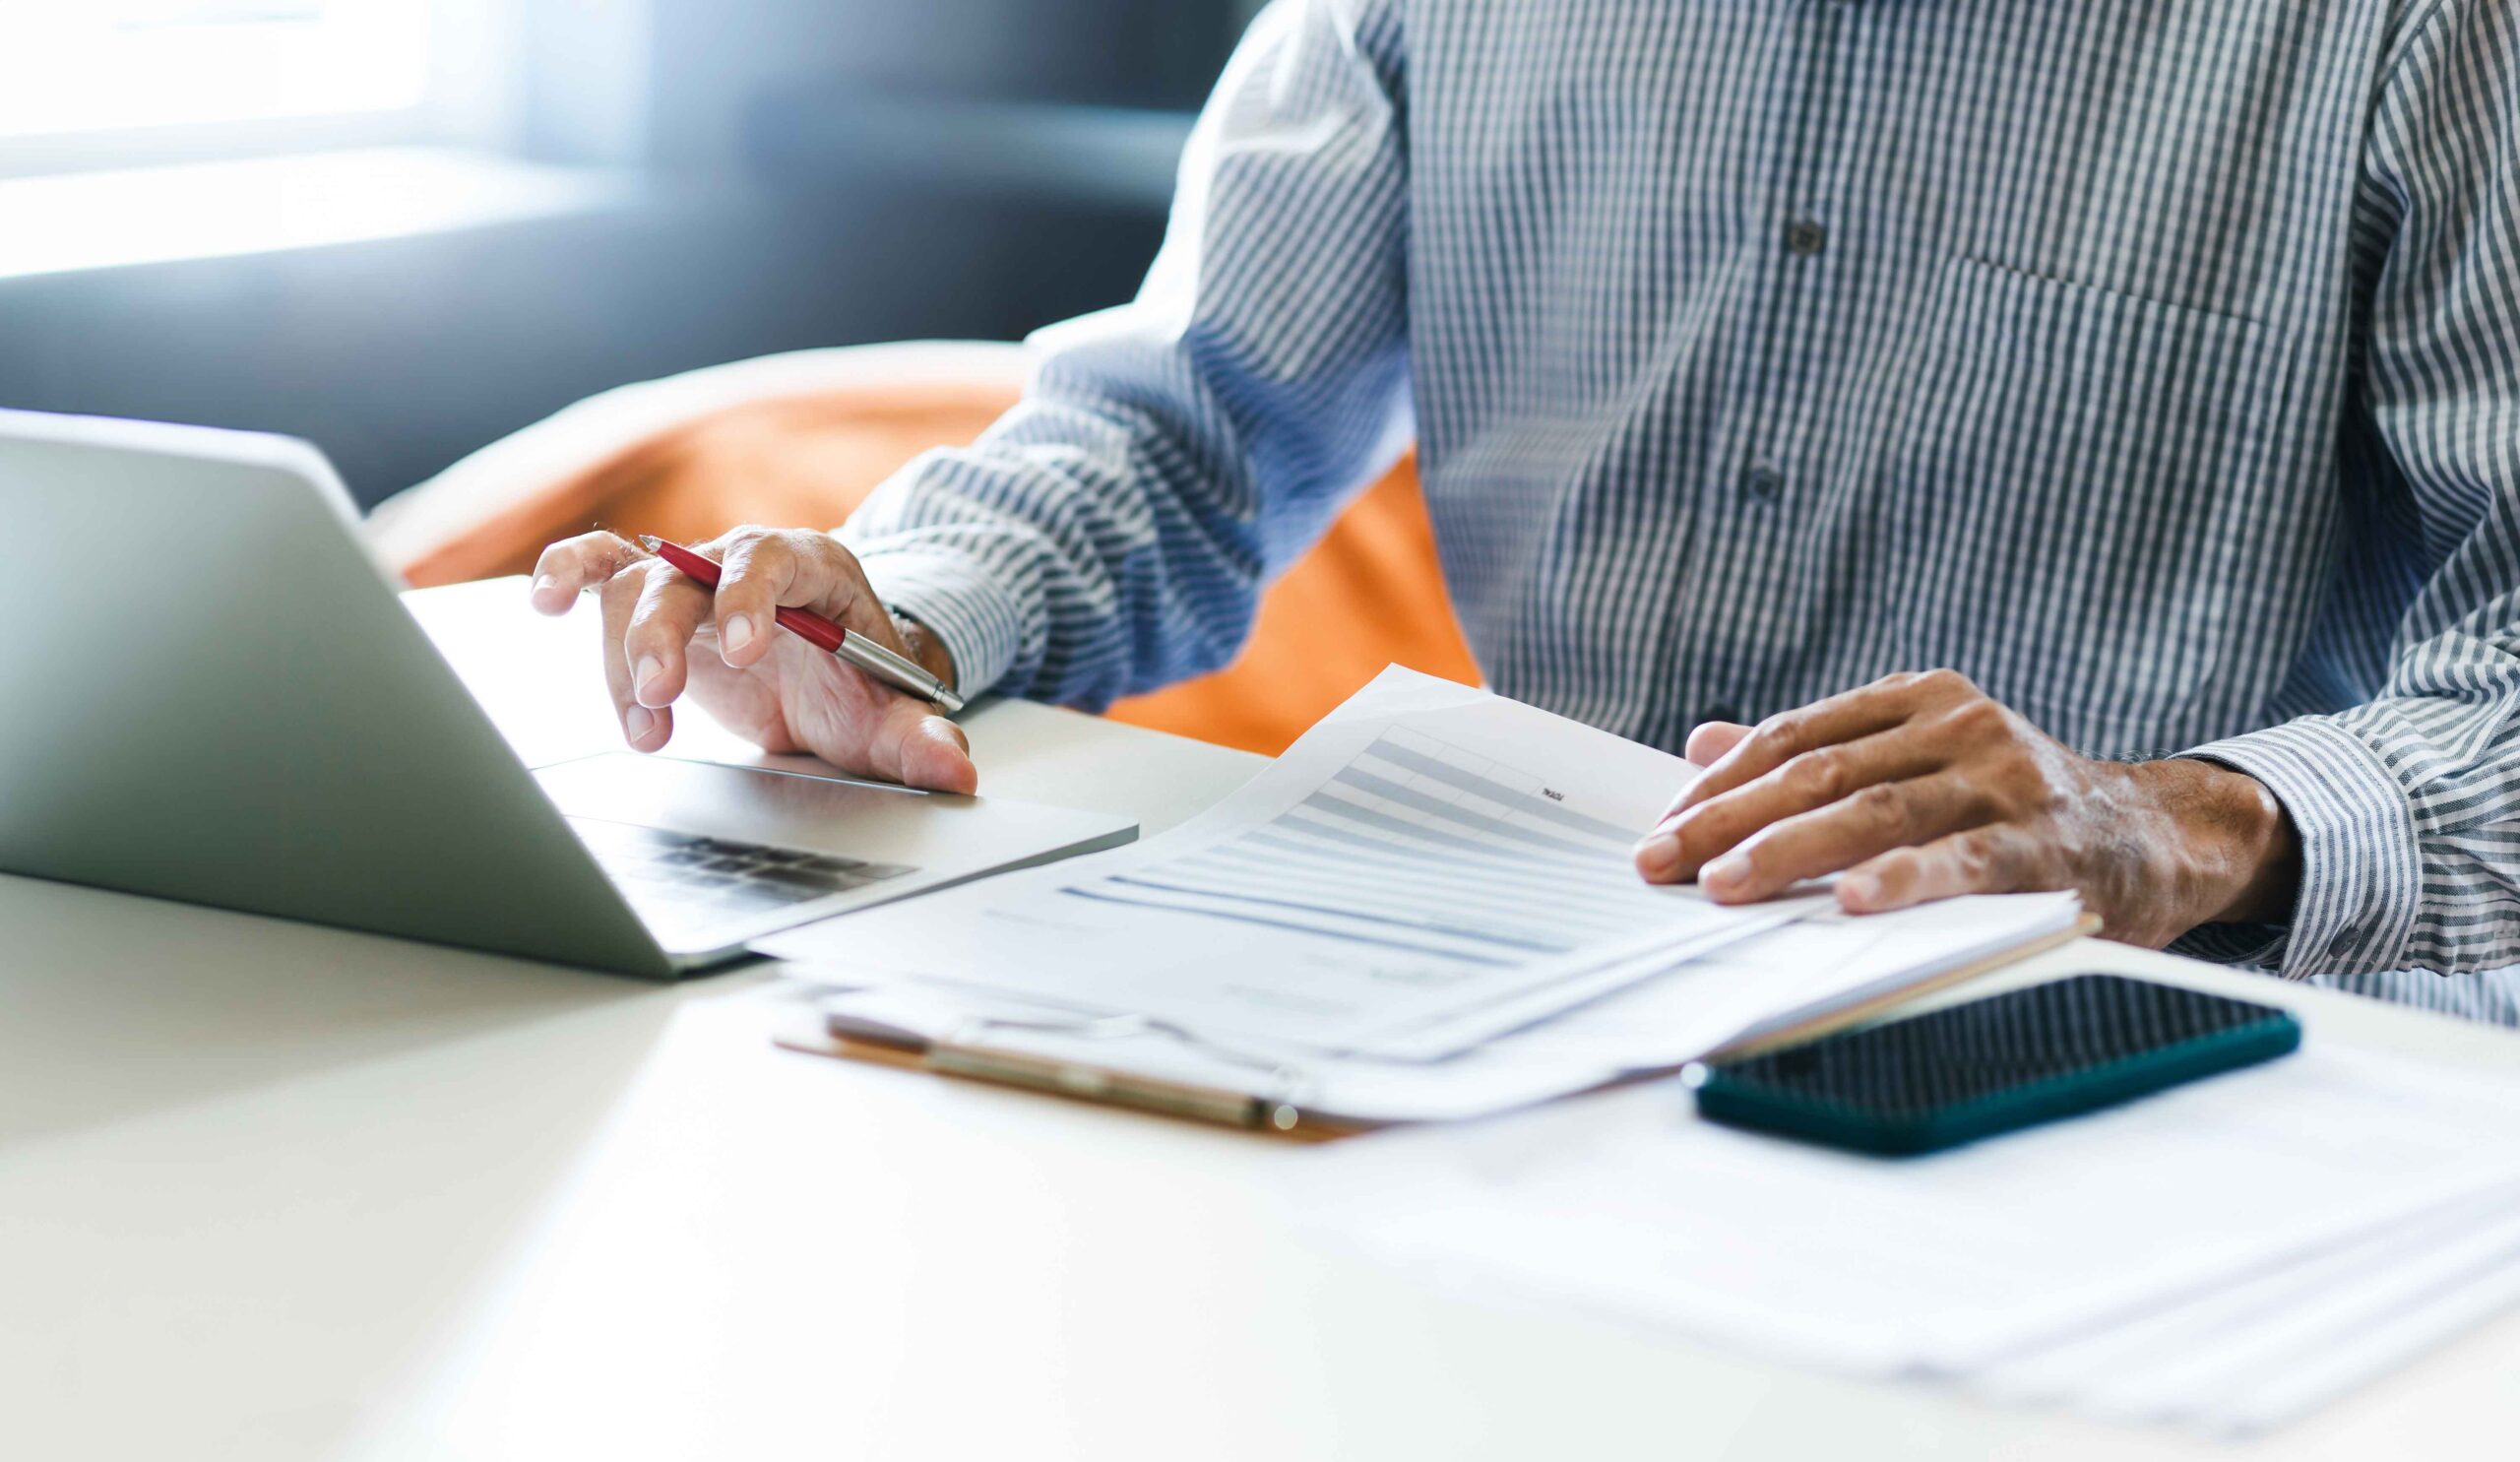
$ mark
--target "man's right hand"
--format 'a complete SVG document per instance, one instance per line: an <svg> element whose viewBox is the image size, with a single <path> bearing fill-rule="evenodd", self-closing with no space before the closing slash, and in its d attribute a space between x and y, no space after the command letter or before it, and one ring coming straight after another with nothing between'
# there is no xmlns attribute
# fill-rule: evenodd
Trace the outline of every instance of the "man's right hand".
<svg viewBox="0 0 2520 1462"><path fill-rule="evenodd" d="M951 685L951 658L928 635L910 645L850 552L827 533L746 527L693 547L725 567L716 594L614 534L599 531L550 544L539 557L532 590L533 606L547 615L565 614L590 588L601 600L604 670L628 744L641 751L660 751L671 736L672 704L687 691L720 723L772 752L808 752L850 773L951 793L975 792L978 777L964 732L922 701L901 693L775 626L779 606L801 606L916 660Z"/></svg>

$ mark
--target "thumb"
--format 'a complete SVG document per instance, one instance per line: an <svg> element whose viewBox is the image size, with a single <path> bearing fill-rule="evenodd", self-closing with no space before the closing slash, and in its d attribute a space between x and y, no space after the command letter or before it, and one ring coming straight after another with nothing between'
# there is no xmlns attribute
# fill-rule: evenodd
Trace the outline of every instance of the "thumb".
<svg viewBox="0 0 2520 1462"><path fill-rule="evenodd" d="M1687 737L1684 754L1687 760L1700 767L1710 766L1731 751L1751 733L1753 728L1729 722L1716 721L1699 724Z"/></svg>
<svg viewBox="0 0 2520 1462"><path fill-rule="evenodd" d="M968 738L959 727L930 711L924 703L904 695L889 695L880 713L881 720L869 749L877 773L910 787L967 795L976 791L979 775L970 754Z"/></svg>

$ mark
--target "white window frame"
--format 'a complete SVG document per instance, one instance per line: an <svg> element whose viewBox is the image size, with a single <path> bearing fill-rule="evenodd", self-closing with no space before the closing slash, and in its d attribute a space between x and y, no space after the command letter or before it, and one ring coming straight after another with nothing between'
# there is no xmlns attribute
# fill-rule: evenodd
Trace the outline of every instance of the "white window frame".
<svg viewBox="0 0 2520 1462"><path fill-rule="evenodd" d="M431 78L425 98L416 106L392 110L0 137L0 177L136 166L402 144L506 149L518 143L522 125L520 6L500 0L431 0Z"/></svg>

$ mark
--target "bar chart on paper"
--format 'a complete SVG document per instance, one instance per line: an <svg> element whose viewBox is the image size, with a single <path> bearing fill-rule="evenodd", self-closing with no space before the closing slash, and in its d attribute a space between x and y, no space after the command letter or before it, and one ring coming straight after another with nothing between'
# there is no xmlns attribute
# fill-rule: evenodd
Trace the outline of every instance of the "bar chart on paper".
<svg viewBox="0 0 2520 1462"><path fill-rule="evenodd" d="M1086 1011L1122 1011L1207 1034L1403 1059L1433 1059L1478 1044L1477 1021L1558 998L1581 999L1606 979L1636 979L1797 916L1792 907L1723 908L1691 889L1646 886L1631 864L1635 833L1688 769L1675 759L1528 707L1456 686L1460 701L1403 715L1385 710L1392 695L1422 694L1421 678L1385 675L1204 819L1145 844L1064 863L908 908L853 918L838 932L807 930L765 946L783 958L874 960L873 947L916 944L913 977Z"/></svg>
<svg viewBox="0 0 2520 1462"><path fill-rule="evenodd" d="M1354 945L1382 979L1437 985L1461 984L1483 970L1518 967L1624 937L1675 918L1674 900L1638 882L1630 870L1631 832L1575 809L1539 778L1421 732L1394 727L1292 809L1233 838L1172 858L1059 889L1064 896L1300 933Z"/></svg>

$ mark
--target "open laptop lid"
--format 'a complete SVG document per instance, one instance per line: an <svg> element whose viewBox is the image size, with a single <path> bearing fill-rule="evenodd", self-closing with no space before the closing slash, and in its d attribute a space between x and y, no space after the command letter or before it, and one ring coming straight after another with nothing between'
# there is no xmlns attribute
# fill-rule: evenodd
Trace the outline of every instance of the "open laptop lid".
<svg viewBox="0 0 2520 1462"><path fill-rule="evenodd" d="M317 451L276 436L0 411L0 514L20 546L0 579L0 870L648 976L671 975L671 965L401 604L358 538L348 498Z"/></svg>

